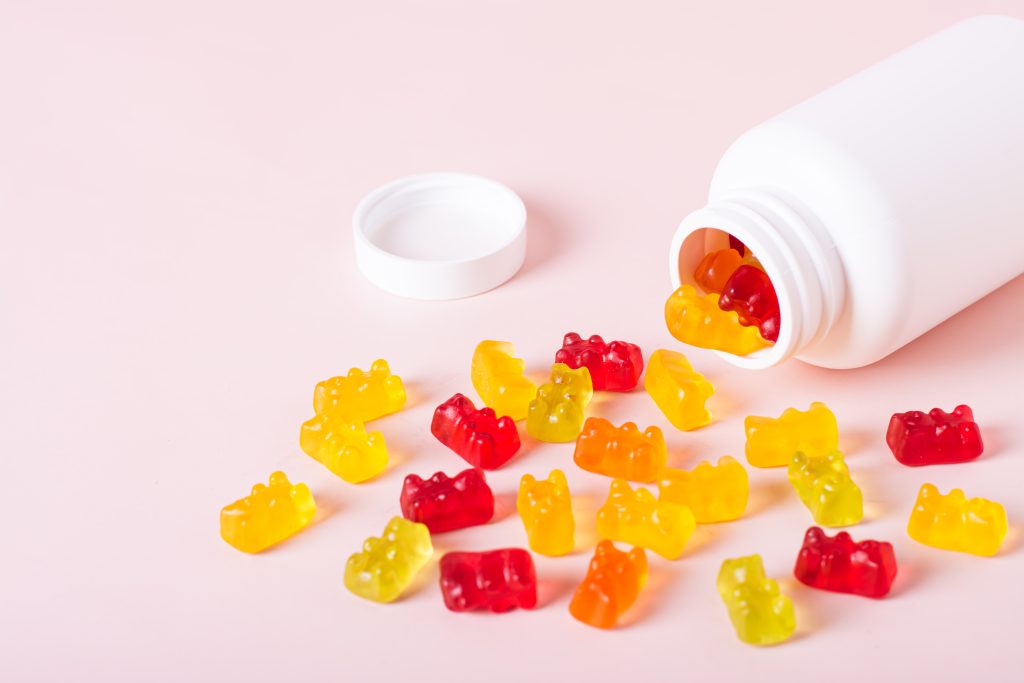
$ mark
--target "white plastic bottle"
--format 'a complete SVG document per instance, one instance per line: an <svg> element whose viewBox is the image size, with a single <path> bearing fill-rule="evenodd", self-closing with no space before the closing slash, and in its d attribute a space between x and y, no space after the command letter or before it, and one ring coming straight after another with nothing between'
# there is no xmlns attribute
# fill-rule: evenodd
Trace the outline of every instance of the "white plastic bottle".
<svg viewBox="0 0 1024 683"><path fill-rule="evenodd" d="M674 287L693 282L693 271L706 251L727 247L729 232L745 243L761 261L779 296L781 325L777 344L745 357L720 354L736 365L753 368L771 367L791 357L828 368L853 368L879 360L1024 271L1024 20L986 15L964 21L901 52L744 133L728 150L715 171L707 205L684 218L671 243L670 270Z"/></svg>

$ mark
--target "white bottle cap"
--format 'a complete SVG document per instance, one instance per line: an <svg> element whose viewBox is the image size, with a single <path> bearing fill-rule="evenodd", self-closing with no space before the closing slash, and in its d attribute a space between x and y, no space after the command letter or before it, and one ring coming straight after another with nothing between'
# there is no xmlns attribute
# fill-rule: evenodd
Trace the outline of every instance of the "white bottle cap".
<svg viewBox="0 0 1024 683"><path fill-rule="evenodd" d="M511 278L523 264L526 247L526 209L518 195L503 184L475 175L455 173L429 173L398 179L375 190L361 200L353 215L356 262L364 276L381 289L402 296L420 299L452 299L471 296L494 288Z"/></svg>

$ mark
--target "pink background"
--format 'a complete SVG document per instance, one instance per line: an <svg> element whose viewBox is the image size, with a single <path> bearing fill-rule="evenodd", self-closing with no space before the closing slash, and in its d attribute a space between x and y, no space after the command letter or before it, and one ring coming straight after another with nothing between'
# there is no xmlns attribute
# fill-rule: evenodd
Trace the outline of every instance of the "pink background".
<svg viewBox="0 0 1024 683"><path fill-rule="evenodd" d="M384 607L354 598L342 587L343 560L396 513L401 477L463 465L428 435L431 409L456 390L468 392L471 349L481 338L511 339L539 377L568 330L676 349L661 320L669 237L682 216L700 203L723 147L744 129L960 18L986 11L1024 15L1020 2L518 2L508 1L59 3L7 0L0 9L0 452L4 457L4 547L0 560L0 678L7 680L553 680L563 675L589 680L703 679L814 680L1010 678L1018 666L1024 556L1016 528L997 559L930 550L908 539L903 528L917 489L924 480L1002 501L1013 524L1024 518L1020 380L1024 375L1024 280L1020 278L891 357L858 371L824 371L795 362L764 372L743 372L700 350L689 356L717 386L714 425L691 434L672 430L644 393L596 400L590 414L666 427L674 465L742 452L742 417L824 400L836 411L853 475L865 491L868 517L853 534L894 542L901 570L891 598L879 602L805 589L791 578L791 565L810 519L778 471L754 471L749 520L700 529L681 561L652 560L651 583L621 629L602 633L571 620L566 604L590 557L589 545L566 559L537 558L543 607L501 616L449 614L439 598L435 565L400 603ZM481 297L436 304L402 300L373 289L355 270L348 217L361 195L396 176L431 170L462 170L492 176L520 191L530 211L527 265L510 283ZM384 356L412 393L408 409L371 425L384 431L395 462L385 475L360 487L344 483L300 451L296 439L316 381ZM311 486L323 512L313 527L263 556L244 556L218 539L218 511L278 467ZM758 551L798 608L799 634L785 646L757 650L737 642L713 585L721 559ZM577 498L580 542L593 544L593 514L609 483L571 466L571 446L530 444L508 467L489 476L500 506L494 523L437 537L438 551L523 545L526 538L511 506L519 476L564 467ZM954 467L910 470L894 463L881 438L892 411L972 404L988 445L980 462Z"/></svg>

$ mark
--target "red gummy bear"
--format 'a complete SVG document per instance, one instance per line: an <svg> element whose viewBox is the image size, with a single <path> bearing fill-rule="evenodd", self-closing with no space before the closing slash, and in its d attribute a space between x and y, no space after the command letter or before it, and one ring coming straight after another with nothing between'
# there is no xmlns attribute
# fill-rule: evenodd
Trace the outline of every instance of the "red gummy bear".
<svg viewBox="0 0 1024 683"><path fill-rule="evenodd" d="M729 237L729 247L737 251L741 256L745 255L746 249L744 243L737 238L730 234Z"/></svg>
<svg viewBox="0 0 1024 683"><path fill-rule="evenodd" d="M848 593L875 598L880 598L888 594L897 572L897 565L892 545L887 542L868 540L855 543L847 532L840 532L834 537L828 537L820 527L811 527L806 533L794 570L795 577L806 585L829 591Z"/></svg>
<svg viewBox="0 0 1024 683"><path fill-rule="evenodd" d="M588 367L594 390L619 391L629 391L636 387L643 368L643 358L641 348L635 344L619 341L605 342L601 336L593 335L584 341L576 332L570 332L564 336L562 348L556 352L555 362L567 364L570 368Z"/></svg>
<svg viewBox="0 0 1024 683"><path fill-rule="evenodd" d="M886 434L886 441L897 460L907 466L919 466L933 464L947 464L965 462L979 457L984 450L979 427L974 421L972 410L966 405L958 405L951 414L934 407L928 414L918 411L897 413L892 416Z"/></svg>
<svg viewBox="0 0 1024 683"><path fill-rule="evenodd" d="M743 265L736 269L727 282L719 298L719 307L726 311L737 311L741 325L757 326L763 338L774 343L778 338L780 323L780 311L777 296L771 281L765 272L752 265Z"/></svg>
<svg viewBox="0 0 1024 683"><path fill-rule="evenodd" d="M440 562L440 585L446 608L458 612L485 609L495 612L505 612L516 608L533 609L537 602L536 574L532 557L525 549L513 548L481 552L450 552L444 555Z"/></svg>
<svg viewBox="0 0 1024 683"><path fill-rule="evenodd" d="M442 443L475 467L486 469L495 469L506 463L520 448L520 440L514 420L507 416L497 418L493 409L488 407L477 410L471 400L460 393L456 394L436 408L431 425L431 433Z"/></svg>
<svg viewBox="0 0 1024 683"><path fill-rule="evenodd" d="M405 478L400 498L400 504L403 516L412 521L425 524L431 533L438 533L489 522L494 513L494 497L481 470L473 468L461 472L452 478L439 471L426 481L414 474Z"/></svg>

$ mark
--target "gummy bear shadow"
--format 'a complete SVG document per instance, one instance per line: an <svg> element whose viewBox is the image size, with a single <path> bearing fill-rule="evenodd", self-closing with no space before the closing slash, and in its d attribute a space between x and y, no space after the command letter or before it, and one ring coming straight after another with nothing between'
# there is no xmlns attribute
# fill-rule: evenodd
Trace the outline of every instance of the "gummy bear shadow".
<svg viewBox="0 0 1024 683"><path fill-rule="evenodd" d="M880 434L877 429L868 429L853 427L843 427L839 435L839 448L843 453L847 460L851 454L858 453L865 449L874 446L884 445L884 435Z"/></svg>
<svg viewBox="0 0 1024 683"><path fill-rule="evenodd" d="M795 495L790 484L784 480L759 480L751 483L748 505L744 513L743 518L763 512L773 505L778 504L790 497Z"/></svg>
<svg viewBox="0 0 1024 683"><path fill-rule="evenodd" d="M618 623L617 628L627 628L639 622L649 619L666 606L667 602L665 592L673 583L677 583L675 574L681 570L672 570L656 565L650 567L647 581L637 598L636 602L624 613Z"/></svg>
<svg viewBox="0 0 1024 683"><path fill-rule="evenodd" d="M511 492L499 493L494 494L494 514L488 524L494 524L508 518L517 513L516 500L516 494Z"/></svg>
<svg viewBox="0 0 1024 683"><path fill-rule="evenodd" d="M597 545L598 539L596 528L596 518L599 502L604 499L596 495L587 493L580 494L572 493L572 510L575 523L573 555L585 552L590 552Z"/></svg>
<svg viewBox="0 0 1024 683"><path fill-rule="evenodd" d="M567 576L557 577L553 577L549 575L542 578L538 578L537 585L537 596L538 598L536 608L539 609L550 605L559 600L572 594L576 579Z"/></svg>
<svg viewBox="0 0 1024 683"><path fill-rule="evenodd" d="M726 531L728 524L698 524L692 535L688 541L684 549L684 557L690 557L705 552L707 548L715 545Z"/></svg>

